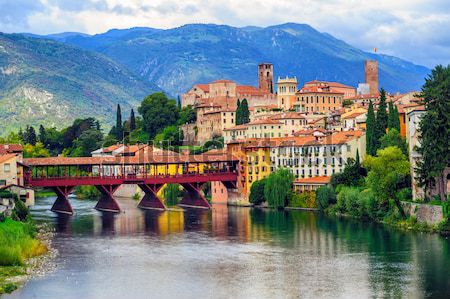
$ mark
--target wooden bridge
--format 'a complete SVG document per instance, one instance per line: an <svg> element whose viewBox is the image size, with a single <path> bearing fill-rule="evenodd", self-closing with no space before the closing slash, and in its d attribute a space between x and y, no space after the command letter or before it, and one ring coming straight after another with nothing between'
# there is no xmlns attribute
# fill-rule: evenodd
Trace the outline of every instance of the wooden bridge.
<svg viewBox="0 0 450 299"><path fill-rule="evenodd" d="M95 186L102 195L95 207L99 211L120 212L120 207L113 195L116 190L123 184L137 184L145 194L138 206L144 209L153 209L166 210L164 203L158 196L158 191L166 184L178 183L184 188L183 197L179 205L188 207L205 208L210 208L210 204L205 198L201 189L206 182L220 181L229 189L236 189L238 174L237 170L239 161L229 154L220 153L216 154L190 155L158 155L123 157L79 157L75 158L67 157L34 158L24 159L24 164L28 166L24 174L25 185L32 187L41 187L53 189L58 196L51 210L57 213L74 214L68 196L76 186Z"/></svg>

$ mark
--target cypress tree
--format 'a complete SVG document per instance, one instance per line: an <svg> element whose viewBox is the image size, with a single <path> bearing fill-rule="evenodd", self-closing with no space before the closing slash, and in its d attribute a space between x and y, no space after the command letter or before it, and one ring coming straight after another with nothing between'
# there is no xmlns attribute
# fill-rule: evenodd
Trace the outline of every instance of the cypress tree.
<svg viewBox="0 0 450 299"><path fill-rule="evenodd" d="M247 99L244 98L240 106L241 110L241 124L245 124L250 122L250 113L249 111Z"/></svg>
<svg viewBox="0 0 450 299"><path fill-rule="evenodd" d="M242 124L241 119L242 118L241 115L241 110L240 106L241 106L239 98L237 101L237 105L236 114L235 124L238 125Z"/></svg>
<svg viewBox="0 0 450 299"><path fill-rule="evenodd" d="M36 133L34 127L29 125L27 135L27 139L26 143L33 145L33 146L36 145L37 139Z"/></svg>
<svg viewBox="0 0 450 299"><path fill-rule="evenodd" d="M388 117L386 109L387 109L386 100L386 94L385 90L381 87L380 94L380 100L377 113L376 115L375 128L375 138L374 142L375 146L375 153L380 147L380 139L386 134L386 130L388 126Z"/></svg>
<svg viewBox="0 0 450 299"><path fill-rule="evenodd" d="M388 105L389 109L388 107L389 112L388 117L388 129L396 128L395 127L395 116L396 118L394 106L392 101L390 101Z"/></svg>
<svg viewBox="0 0 450 299"><path fill-rule="evenodd" d="M450 92L450 65L446 67L438 65L426 80L422 90L421 96L424 98L426 111L423 115L419 125L420 137L420 147L417 151L421 154L421 158L417 164L417 178L420 186L425 187L426 194L429 186L435 183L441 200L444 201L446 197L446 191L447 179L444 171L450 164L450 124L450 102L449 98Z"/></svg>
<svg viewBox="0 0 450 299"><path fill-rule="evenodd" d="M134 131L136 128L136 121L135 116L134 109L131 109L130 120L130 131Z"/></svg>
<svg viewBox="0 0 450 299"><path fill-rule="evenodd" d="M42 124L41 124L39 128L39 140L41 143L45 145L46 143L46 134L45 129Z"/></svg>
<svg viewBox="0 0 450 299"><path fill-rule="evenodd" d="M400 123L400 116L398 110L399 109L395 106L394 108L395 116L393 123L394 121L394 127L399 133L401 128Z"/></svg>
<svg viewBox="0 0 450 299"><path fill-rule="evenodd" d="M369 104L366 122L366 154L372 155L372 156L376 154L375 143L374 138L375 140L375 115L373 107L372 101L370 101Z"/></svg>
<svg viewBox="0 0 450 299"><path fill-rule="evenodd" d="M116 138L119 140L121 140L123 136L123 131L122 120L121 109L120 104L117 105L116 118L116 124L115 128Z"/></svg>

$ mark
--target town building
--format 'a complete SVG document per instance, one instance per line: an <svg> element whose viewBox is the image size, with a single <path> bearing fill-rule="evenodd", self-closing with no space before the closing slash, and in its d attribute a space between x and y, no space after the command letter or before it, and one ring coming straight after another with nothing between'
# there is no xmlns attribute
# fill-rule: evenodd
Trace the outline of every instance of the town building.
<svg viewBox="0 0 450 299"><path fill-rule="evenodd" d="M305 86L300 90L296 94L296 100L293 105L296 111L307 113L315 113L328 114L335 110L337 110L341 108L343 104L344 92L339 91L332 87L326 83L321 83L317 85Z"/></svg>
<svg viewBox="0 0 450 299"><path fill-rule="evenodd" d="M317 176L319 177L314 177L302 178L296 179L293 184L294 186L294 191L297 192L303 192L316 191L319 187L326 186L330 181L331 177L329 176Z"/></svg>
<svg viewBox="0 0 450 299"><path fill-rule="evenodd" d="M378 61L374 60L366 60L365 63L365 83L369 85L369 91L371 95L375 95L379 93L378 78Z"/></svg>
<svg viewBox="0 0 450 299"><path fill-rule="evenodd" d="M286 78L278 78L277 85L277 93L278 107L285 111L293 109L293 107L295 100L295 95L298 89L297 77L289 78L287 75Z"/></svg>

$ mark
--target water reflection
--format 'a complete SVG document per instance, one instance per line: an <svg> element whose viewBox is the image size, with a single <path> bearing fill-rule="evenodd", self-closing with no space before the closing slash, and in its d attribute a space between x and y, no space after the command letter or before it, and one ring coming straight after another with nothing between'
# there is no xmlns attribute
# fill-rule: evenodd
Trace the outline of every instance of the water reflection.
<svg viewBox="0 0 450 299"><path fill-rule="evenodd" d="M446 297L450 288L450 241L435 235L410 233L387 228L385 226L344 219L331 218L310 212L288 211L283 212L263 209L231 208L224 205L215 205L211 211L192 209L181 211L143 211L136 208L136 201L120 200L123 212L119 214L101 213L92 210L94 202L74 200L73 205L77 213L73 217L57 216L47 210L53 202L49 199L40 201L32 211L36 220L53 223L58 233L54 243L60 253L57 271L27 284L25 288L13 294L10 298L126 298L148 298L149 294L157 298L284 298L330 298L403 297L407 298Z"/></svg>

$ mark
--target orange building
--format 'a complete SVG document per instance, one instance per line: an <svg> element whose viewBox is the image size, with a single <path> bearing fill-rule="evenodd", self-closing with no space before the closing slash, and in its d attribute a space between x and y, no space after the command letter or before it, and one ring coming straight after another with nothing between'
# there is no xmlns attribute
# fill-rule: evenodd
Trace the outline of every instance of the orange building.
<svg viewBox="0 0 450 299"><path fill-rule="evenodd" d="M325 83L321 84L312 86L304 86L301 90L296 93L296 100L294 106L297 111L308 113L321 113L325 114L338 109L342 108L343 100L345 93L337 90Z"/></svg>

